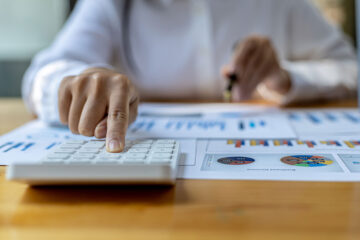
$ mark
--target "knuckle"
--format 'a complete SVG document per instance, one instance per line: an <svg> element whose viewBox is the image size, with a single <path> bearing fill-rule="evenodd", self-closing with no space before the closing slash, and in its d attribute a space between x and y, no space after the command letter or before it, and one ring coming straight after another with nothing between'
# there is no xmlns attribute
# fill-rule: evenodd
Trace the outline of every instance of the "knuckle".
<svg viewBox="0 0 360 240"><path fill-rule="evenodd" d="M61 83L61 85L66 85L70 83L68 82L74 81L72 80L76 77L74 76L67 76L65 77L64 77Z"/></svg>
<svg viewBox="0 0 360 240"><path fill-rule="evenodd" d="M78 76L76 77L75 77L71 88L73 93L77 94L81 94L84 91L85 85L87 81L87 77L82 76Z"/></svg>
<svg viewBox="0 0 360 240"><path fill-rule="evenodd" d="M261 37L259 40L259 43L265 46L270 46L271 44L271 42L269 38L265 37Z"/></svg>
<svg viewBox="0 0 360 240"><path fill-rule="evenodd" d="M63 95L64 94L69 90L69 86L72 81L73 81L74 77L72 76L68 76L64 78L63 79L60 84L59 89L59 95Z"/></svg>
<svg viewBox="0 0 360 240"><path fill-rule="evenodd" d="M271 42L269 38L265 36L257 35L256 35L248 38L246 42L248 46L254 48L254 47L263 46L267 46L271 44Z"/></svg>
<svg viewBox="0 0 360 240"><path fill-rule="evenodd" d="M94 72L96 73L92 73L91 76L92 79L99 80L104 79L104 74L100 72Z"/></svg>
<svg viewBox="0 0 360 240"><path fill-rule="evenodd" d="M128 114L127 114L123 111L119 109L115 109L110 112L109 112L108 116L110 120L115 121L127 121L128 118Z"/></svg>
<svg viewBox="0 0 360 240"><path fill-rule="evenodd" d="M114 76L113 79L115 83L121 90L125 91L129 90L131 84L129 79L125 76L120 74L118 74Z"/></svg>
<svg viewBox="0 0 360 240"><path fill-rule="evenodd" d="M98 76L91 79L91 83L90 92L89 90L90 95L94 96L94 98L99 98L103 95L104 91L104 87L106 79L102 76Z"/></svg>

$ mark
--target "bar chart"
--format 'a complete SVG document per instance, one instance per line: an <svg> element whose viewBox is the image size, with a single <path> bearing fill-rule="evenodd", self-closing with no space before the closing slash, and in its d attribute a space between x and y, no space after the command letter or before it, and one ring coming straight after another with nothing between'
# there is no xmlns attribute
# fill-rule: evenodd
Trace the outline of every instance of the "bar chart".
<svg viewBox="0 0 360 240"><path fill-rule="evenodd" d="M336 110L316 111L292 111L288 112L288 117L292 125L299 136L299 137L306 136L326 136L330 135L337 136L352 135L360 133L360 113L356 110L347 110L345 109L340 111Z"/></svg>

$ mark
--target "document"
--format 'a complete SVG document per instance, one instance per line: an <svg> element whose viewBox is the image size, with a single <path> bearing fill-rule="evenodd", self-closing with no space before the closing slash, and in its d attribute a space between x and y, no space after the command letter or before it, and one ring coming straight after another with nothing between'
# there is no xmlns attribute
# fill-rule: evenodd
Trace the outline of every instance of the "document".
<svg viewBox="0 0 360 240"><path fill-rule="evenodd" d="M189 166L179 166L178 178L191 179L222 179L245 180L275 180L320 181L360 181L360 141L351 140L333 141L329 141L314 139L300 140L263 140L216 140L197 140L195 165Z"/></svg>
<svg viewBox="0 0 360 240"><path fill-rule="evenodd" d="M348 109L311 109L304 111L293 110L287 111L288 117L296 133L299 137L314 136L360 136L360 113L358 109Z"/></svg>
<svg viewBox="0 0 360 240"><path fill-rule="evenodd" d="M357 109L328 109L324 110L312 109L304 111L296 109L284 110L243 105L205 104L144 104L139 106L139 114L137 120L128 129L127 139L166 138L174 138L180 141L180 153L178 178L193 179L285 180L324 181L360 181L360 115ZM11 132L0 137L0 165L6 165L18 160L27 161L39 161L47 152L68 139L81 139L88 140L92 138L72 134L67 127L51 127L39 121L35 120Z"/></svg>
<svg viewBox="0 0 360 240"><path fill-rule="evenodd" d="M245 106L227 105L223 106L214 104L210 105L206 104L190 105L171 105L147 104L140 107L139 112L139 116L135 122L130 127L127 134L129 138L201 138L205 139L212 138L234 138L238 137L245 138L296 138L296 135L291 125L287 116L283 113L274 109L267 109Z"/></svg>

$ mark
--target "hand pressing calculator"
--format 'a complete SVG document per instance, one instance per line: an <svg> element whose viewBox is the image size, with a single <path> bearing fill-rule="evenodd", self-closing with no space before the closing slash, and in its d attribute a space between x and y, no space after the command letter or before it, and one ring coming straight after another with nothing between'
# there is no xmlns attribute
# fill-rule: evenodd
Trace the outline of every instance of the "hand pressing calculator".
<svg viewBox="0 0 360 240"><path fill-rule="evenodd" d="M176 177L177 163L179 156L179 144L176 140L165 139L149 140L141 140L127 141L124 151L120 153L108 153L105 148L105 141L101 140L81 141L83 140L71 140L61 144L39 161L15 162L7 167L7 179L24 182L33 185L55 185L78 184L174 184Z"/></svg>

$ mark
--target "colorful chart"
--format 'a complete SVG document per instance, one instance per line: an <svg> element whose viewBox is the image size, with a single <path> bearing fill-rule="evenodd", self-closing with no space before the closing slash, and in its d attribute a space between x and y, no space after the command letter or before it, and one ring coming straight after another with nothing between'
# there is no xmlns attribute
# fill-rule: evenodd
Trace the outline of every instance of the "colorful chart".
<svg viewBox="0 0 360 240"><path fill-rule="evenodd" d="M333 163L333 161L326 158L322 156L310 155L295 155L291 156L288 156L281 158L281 162L283 162L283 163L295 166L308 167L318 167L325 166L329 165Z"/></svg>
<svg viewBox="0 0 360 240"><path fill-rule="evenodd" d="M231 165L239 165L250 164L254 162L255 160L252 158L240 156L236 156L232 157L226 157L218 159L217 162L222 164Z"/></svg>
<svg viewBox="0 0 360 240"><path fill-rule="evenodd" d="M267 140L265 139L228 139L226 141L226 145L232 145L236 148L240 148L245 146L249 147L259 146L268 147L272 141L274 147L282 146L291 147L300 146L304 146L308 148L313 148L317 146L322 147L322 146L337 147L342 147L344 146L348 148L353 148L360 147L360 141L358 140L341 141L335 140L322 140L318 141L310 140L303 140L281 139Z"/></svg>

